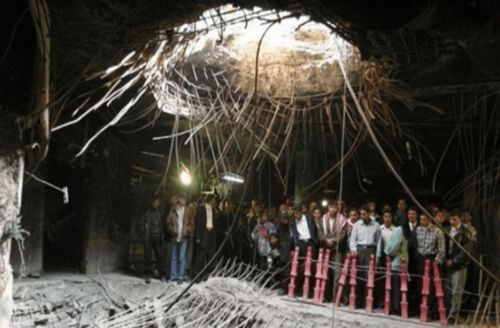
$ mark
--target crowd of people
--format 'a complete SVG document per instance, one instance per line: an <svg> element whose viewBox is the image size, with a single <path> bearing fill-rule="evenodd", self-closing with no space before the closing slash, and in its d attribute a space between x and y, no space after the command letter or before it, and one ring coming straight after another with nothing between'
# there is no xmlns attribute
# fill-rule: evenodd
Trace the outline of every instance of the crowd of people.
<svg viewBox="0 0 500 328"><path fill-rule="evenodd" d="M301 265L298 270L303 270L303 262L308 249L312 250L312 258L316 259L319 248L329 249L331 256L325 300L332 301L335 286L334 282L347 255L356 257L358 266L357 307L364 307L369 262L372 255L376 258L377 272L385 272L385 261L389 258L392 272L391 305L392 312L400 314L400 274L402 258L406 261L409 275L408 298L410 315L418 315L425 260L437 261L444 277L448 319L453 320L460 316L463 293L467 278L470 254L476 255L477 233L472 223L472 217L469 212L456 210L451 211L432 205L423 213L414 207L408 205L405 199L398 199L395 210L388 204L379 212L375 201L368 201L364 206L347 208L343 200L332 201L321 205L317 202L294 204L291 198L278 207L265 207L255 200L250 203L241 215L236 214L236 205L228 201L219 202L214 195L208 195L203 202L188 203L188 196L181 192L171 198L167 209L163 207L159 198L155 197L140 222L144 243L146 283L155 275L165 281L182 283L203 272L209 272L216 262L212 260L220 247L219 258L237 258L241 261L257 265L263 270L274 273L280 295L287 291L291 251L298 246ZM429 306L431 317L438 317L432 291ZM299 272L296 294L302 294L302 280ZM383 307L383 298L376 297L375 306ZM385 288L381 283L374 287L381 291ZM347 303L347 292L342 299Z"/></svg>

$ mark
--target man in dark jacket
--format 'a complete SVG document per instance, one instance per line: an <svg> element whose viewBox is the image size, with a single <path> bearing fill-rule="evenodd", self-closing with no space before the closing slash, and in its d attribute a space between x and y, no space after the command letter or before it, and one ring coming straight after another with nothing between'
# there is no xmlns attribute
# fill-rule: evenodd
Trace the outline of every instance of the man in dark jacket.
<svg viewBox="0 0 500 328"><path fill-rule="evenodd" d="M160 277L165 278L164 240L165 222L164 212L160 207L161 203L160 198L156 196L151 201L150 207L144 215L142 221L142 230L143 234L144 248L146 283L150 283L151 278L154 273L152 259L152 255L154 254L156 261L156 269Z"/></svg>
<svg viewBox="0 0 500 328"><path fill-rule="evenodd" d="M304 249L304 256L308 246L312 246L314 250L318 247L318 238L317 227L314 221L314 219L306 214L306 208L302 204L298 204L294 206L294 219L291 224L293 246L299 246L301 253Z"/></svg>
<svg viewBox="0 0 500 328"><path fill-rule="evenodd" d="M195 233L194 237L195 241L194 270L195 274L197 274L207 265L209 261L214 255L217 249L215 225L216 215L216 199L214 195L208 195L204 204L198 207L195 219Z"/></svg>
<svg viewBox="0 0 500 328"><path fill-rule="evenodd" d="M194 208L186 205L187 195L183 193L179 193L177 200L177 204L170 211L166 221L168 241L170 242L170 279L179 283L187 280L186 273L188 249L188 241L193 236L194 230Z"/></svg>
<svg viewBox="0 0 500 328"><path fill-rule="evenodd" d="M306 258L308 246L312 248L312 259L316 258L316 253L318 245L318 241L317 228L313 218L307 215L305 206L301 204L296 204L294 207L294 218L291 223L292 239L294 247L299 246L299 258ZM301 294L302 287L304 276L304 262L303 259L299 265L298 275L296 283L296 294ZM311 285L308 291L313 292L312 283L315 279L310 279ZM313 278L314 276L314 266L312 266L311 271Z"/></svg>
<svg viewBox="0 0 500 328"><path fill-rule="evenodd" d="M450 322L452 322L459 317L461 307L463 292L467 275L467 267L469 263L469 259L466 254L457 244L461 245L465 249L469 251L471 250L471 243L468 231L462 223L462 218L461 213L457 211L453 211L450 215L450 235L455 241L454 243L452 239L450 239L447 249L446 260L446 265L448 272L448 281L450 293L450 309L448 318Z"/></svg>
<svg viewBox="0 0 500 328"><path fill-rule="evenodd" d="M410 206L408 210L407 215L408 220L407 224L403 226L403 232L404 236L408 242L408 251L407 268L411 278L408 283L409 286L408 291L408 298L411 315L416 315L418 313L420 304L418 302L420 295L421 291L418 290L417 279L416 280L417 268L416 260L417 258L417 240L416 233L418 225L418 213L415 207Z"/></svg>

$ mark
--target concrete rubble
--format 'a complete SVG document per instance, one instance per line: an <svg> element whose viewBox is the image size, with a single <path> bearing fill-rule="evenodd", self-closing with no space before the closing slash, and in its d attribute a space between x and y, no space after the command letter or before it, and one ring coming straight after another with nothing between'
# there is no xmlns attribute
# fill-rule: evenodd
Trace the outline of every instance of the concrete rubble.
<svg viewBox="0 0 500 328"><path fill-rule="evenodd" d="M320 307L297 300L290 300L276 295L275 291L260 287L259 282L226 277L215 276L199 284L195 284L166 314L165 310L187 285L168 284L154 279L151 284L145 284L143 279L120 274L110 274L95 276L87 276L79 274L52 274L39 279L26 279L15 282L14 289L15 307L13 317L13 327L328 327L332 326L332 308L330 303ZM404 326L408 328L423 326L418 321L402 321L397 317L385 317L381 314L368 315L363 311L350 311L344 308L336 308L335 313L335 327L374 327L395 328Z"/></svg>

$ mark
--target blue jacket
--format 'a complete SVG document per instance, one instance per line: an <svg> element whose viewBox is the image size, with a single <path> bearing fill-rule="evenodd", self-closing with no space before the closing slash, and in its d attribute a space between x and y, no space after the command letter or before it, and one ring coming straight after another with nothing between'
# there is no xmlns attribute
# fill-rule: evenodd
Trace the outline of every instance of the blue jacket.
<svg viewBox="0 0 500 328"><path fill-rule="evenodd" d="M306 218L311 238L311 240L315 246L318 246L318 237L317 228L314 219L311 217L306 215ZM294 246L298 246L299 242L299 234L297 228L297 224L295 219L293 219L291 223L291 227L292 239L293 240Z"/></svg>

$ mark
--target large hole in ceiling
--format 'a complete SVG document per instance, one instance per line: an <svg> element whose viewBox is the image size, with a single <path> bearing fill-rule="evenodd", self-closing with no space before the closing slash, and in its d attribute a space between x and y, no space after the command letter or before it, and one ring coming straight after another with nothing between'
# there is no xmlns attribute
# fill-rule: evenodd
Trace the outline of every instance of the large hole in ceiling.
<svg viewBox="0 0 500 328"><path fill-rule="evenodd" d="M159 43L156 54L164 53L164 60L157 61L149 67L147 74L150 79L151 88L160 108L166 113L176 113L186 116L207 113L196 105L198 97L205 98L212 92L218 95L229 93L257 94L263 97L278 98L292 98L296 96L316 96L334 93L343 86L344 80L339 69L339 60L346 67L350 79L355 79L360 70L360 55L356 48L334 33L324 24L312 21L309 16L300 16L284 11L268 11L257 8L250 10L226 6L205 11L197 22L175 27L175 33L181 35L173 48L169 48L166 42ZM178 100L189 93L192 97L183 103Z"/></svg>

